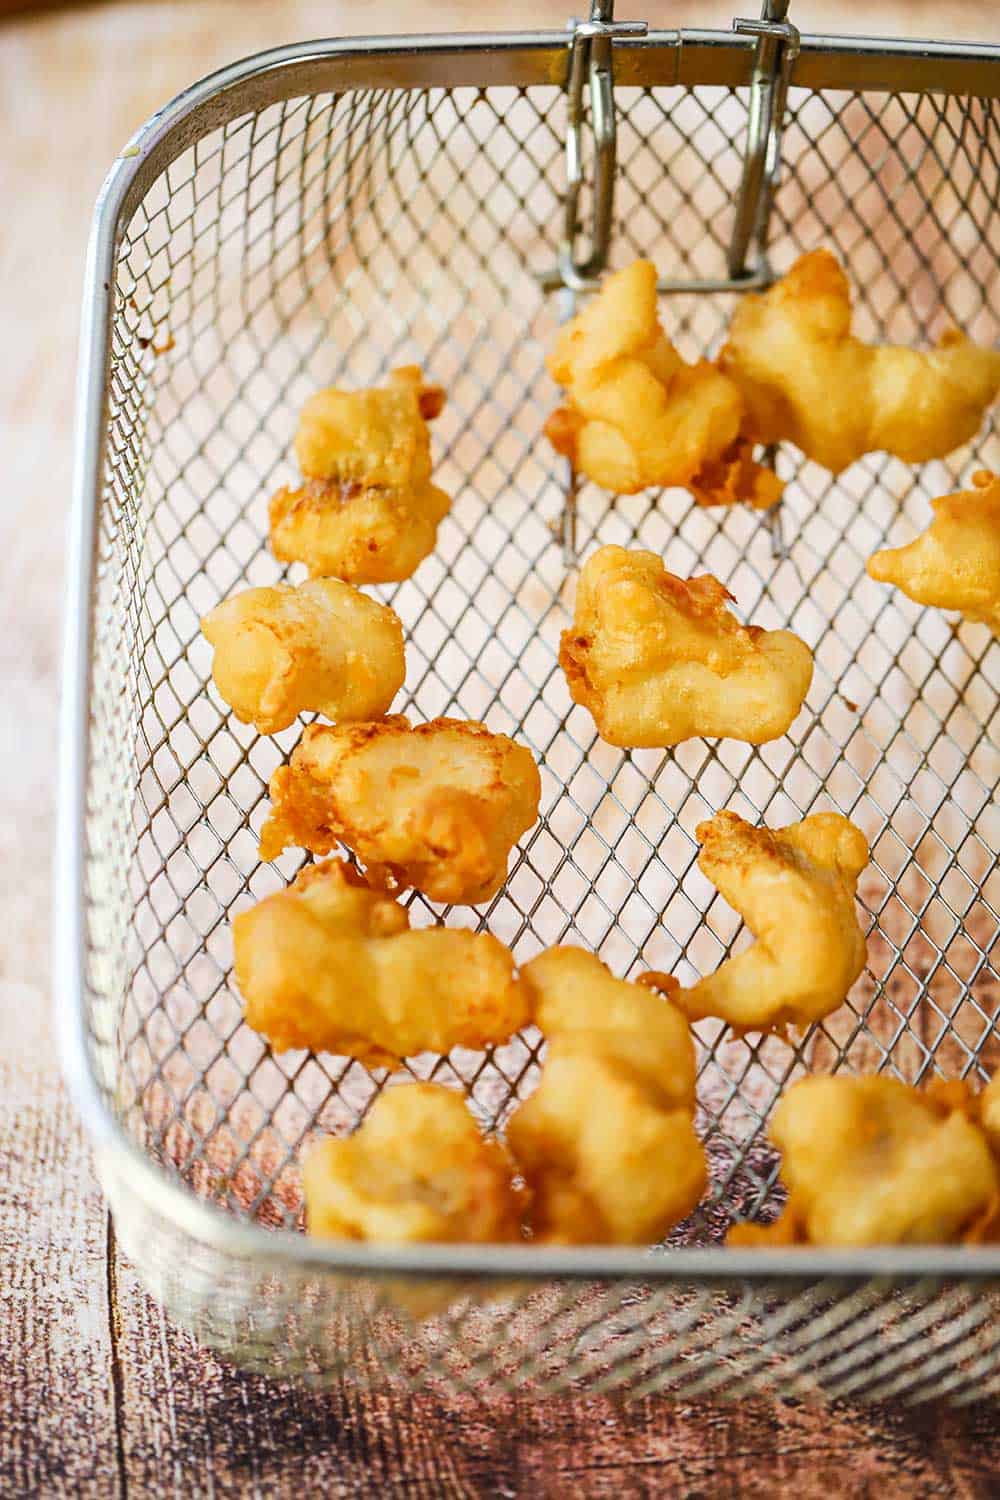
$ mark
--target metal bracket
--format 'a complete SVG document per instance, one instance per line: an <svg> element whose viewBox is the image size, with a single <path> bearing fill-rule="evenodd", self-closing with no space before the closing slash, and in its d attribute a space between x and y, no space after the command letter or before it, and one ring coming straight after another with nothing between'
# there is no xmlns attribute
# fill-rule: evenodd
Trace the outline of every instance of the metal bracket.
<svg viewBox="0 0 1000 1500"><path fill-rule="evenodd" d="M612 233L616 160L616 121L613 82L612 50L615 37L646 35L646 22L613 22L614 0L592 0L590 20L571 22L570 61L567 85L566 190L563 233L560 241L557 268L539 277L544 290L563 289L562 320L575 311L575 294L595 289L607 262ZM766 254L772 202L780 164L785 107L792 67L799 51L800 35L787 18L789 0L763 0L760 20L734 19L733 28L738 34L757 37L748 106L747 139L725 277L698 279L660 278L657 288L660 293L744 292L766 288L774 279ZM583 130L586 115L585 88L590 85L590 124L594 142L593 203L589 255L577 259L579 202L584 179ZM567 567L575 560L577 474L568 466L564 508L559 528ZM786 555L779 504L767 512L773 557ZM773 467L777 449L767 448L763 459Z"/></svg>
<svg viewBox="0 0 1000 1500"><path fill-rule="evenodd" d="M733 27L738 34L758 37L748 105L747 140L743 167L727 261L730 279L745 286L766 287L774 280L767 254L771 209L781 161L781 144L788 87L793 65L799 51L800 33L787 19L789 0L763 0L761 19L734 19ZM780 500L766 512L772 557L779 560L787 555L782 522L782 508ZM773 469L776 463L777 446L767 447L762 458ZM754 265L748 272L747 261L752 249Z"/></svg>
<svg viewBox="0 0 1000 1500"><path fill-rule="evenodd" d="M800 37L797 28L786 20L789 0L764 0L761 20L736 19L732 26L738 34L758 37L748 107L747 144L728 257L728 275L736 282L752 276L758 286L773 280L767 260L768 231L773 194L780 165L780 150L790 72L799 51ZM755 251L755 268L748 273L747 260L752 246Z"/></svg>
<svg viewBox="0 0 1000 1500"><path fill-rule="evenodd" d="M589 21L571 20L570 63L567 84L568 113L566 143L567 185L557 267L538 275L544 291L567 288L575 292L594 290L606 265L612 232L616 159L616 133L612 57L614 39L624 36L645 36L648 23L613 21L614 0L593 0ZM766 254L771 205L779 167L786 98L792 68L799 51L800 33L787 19L789 0L763 0L761 19L734 19L733 28L738 34L757 37L748 109L747 140L725 278L660 278L657 291L668 294L749 291L767 287L773 279ZM583 131L586 114L584 95L589 82L590 122L594 141L593 204L589 255L577 259L579 201L584 179ZM746 264L753 248L755 264L749 270Z"/></svg>
<svg viewBox="0 0 1000 1500"><path fill-rule="evenodd" d="M646 21L617 22L613 21L613 0L592 0L590 20L571 22L570 61L567 88L568 106L566 148L567 187L564 214L564 228L558 252L558 283L579 291L591 286L606 264L612 232L616 160L616 123L614 97L612 51L615 38L646 35ZM594 148L593 203L589 253L584 261L576 258L579 200L584 178L583 161L584 90L589 82L590 120Z"/></svg>

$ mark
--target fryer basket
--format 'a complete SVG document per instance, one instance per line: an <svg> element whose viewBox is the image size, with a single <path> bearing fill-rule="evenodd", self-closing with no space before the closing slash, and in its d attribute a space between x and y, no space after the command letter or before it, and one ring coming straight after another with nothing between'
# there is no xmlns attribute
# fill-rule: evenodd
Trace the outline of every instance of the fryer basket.
<svg viewBox="0 0 1000 1500"><path fill-rule="evenodd" d="M805 1071L882 1071L915 1083L935 1074L985 1079L997 1065L998 647L984 626L959 624L867 579L865 558L927 525L928 501L1000 459L989 421L975 444L918 469L874 453L834 479L787 447L775 459L787 489L776 513L700 508L682 491L611 498L586 483L573 490L541 430L557 395L543 368L555 326L576 304L562 230L571 36L543 34L322 42L253 57L198 85L144 125L116 163L98 205L87 270L67 653L56 951L63 1059L88 1126L122 1246L166 1310L227 1356L271 1373L405 1385L617 1389L969 1401L1000 1389L999 1250L733 1251L720 1244L732 1216L774 1216L782 1197L765 1123L780 1090ZM198 618L236 587L292 576L267 550L266 498L293 475L289 449L301 401L321 384L362 384L417 361L449 394L434 431L435 479L455 498L435 551L406 583L373 591L400 612L407 634L408 679L395 711L476 718L531 745L542 767L541 819L516 852L505 889L481 912L411 900L414 922L480 923L525 958L563 940L593 949L622 977L652 967L691 983L748 938L696 867L695 824L723 806L776 826L825 807L850 815L873 846L861 890L869 964L844 1007L791 1044L699 1024L699 1121L713 1170L710 1196L658 1251L457 1246L403 1248L319 1243L302 1235L297 1155L311 1134L356 1126L386 1078L344 1058L272 1053L244 1024L231 976L230 916L293 875L299 855L262 867L255 848L269 779L302 726L268 740L235 720L213 690ZM757 286L801 251L828 245L847 265L861 335L919 344L952 320L983 344L996 341L1000 292L1000 49L805 37L789 59L769 227L742 282ZM816 672L804 711L784 738L762 747L698 739L666 752L607 747L569 696L555 657L577 562L603 542L652 547L678 574L715 573L755 624L793 627L815 650ZM676 30L613 38L617 157L609 264L648 254L674 289L660 304L667 332L687 357L717 349L739 291L727 257L747 159L759 39ZM491 1128L536 1084L540 1038L531 1030L500 1049L410 1059L409 1073L459 1086ZM595 197L585 172L578 206L584 221Z"/></svg>

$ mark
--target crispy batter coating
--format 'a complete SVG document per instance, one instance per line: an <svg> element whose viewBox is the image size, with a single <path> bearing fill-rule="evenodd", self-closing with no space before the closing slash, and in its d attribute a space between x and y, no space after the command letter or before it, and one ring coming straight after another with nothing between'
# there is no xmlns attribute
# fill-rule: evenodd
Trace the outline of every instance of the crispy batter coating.
<svg viewBox="0 0 1000 1500"><path fill-rule="evenodd" d="M781 1175L790 1195L780 1219L770 1226L738 1225L729 1234L729 1244L748 1245L805 1243L830 1247L941 1243L979 1235L979 1226L994 1215L1000 1189L1000 1176L986 1138L965 1107L952 1107L947 1091L923 1093L889 1077L810 1077L796 1082L776 1105L768 1133L782 1154Z"/></svg>
<svg viewBox="0 0 1000 1500"><path fill-rule="evenodd" d="M330 479L376 487L399 488L429 476L431 470L428 421L438 417L445 403L442 388L425 385L419 366L403 366L390 372L387 386L346 393L331 387L318 392L304 405L295 442L296 457L305 478Z"/></svg>
<svg viewBox="0 0 1000 1500"><path fill-rule="evenodd" d="M306 562L312 576L335 576L354 583L382 583L406 580L434 547L438 525L450 508L450 498L430 482L431 466L428 420L439 414L445 400L441 388L424 386L418 367L405 367L391 372L387 387L351 392L329 389L315 394L302 410L295 448L305 482L299 489L282 488L273 496L269 510L272 548L279 560Z"/></svg>
<svg viewBox="0 0 1000 1500"><path fill-rule="evenodd" d="M790 1024L804 1026L825 1016L842 1003L865 964L866 943L856 915L854 897L857 880L870 855L865 838L850 821L837 813L817 813L779 831L753 826L734 813L725 810L696 828L701 848L699 868L744 919L757 940L750 948L724 961L715 972L676 996L676 1002L693 1021L708 1016L721 1018L738 1031L780 1031Z"/></svg>
<svg viewBox="0 0 1000 1500"><path fill-rule="evenodd" d="M309 1232L318 1236L389 1243L510 1241L520 1239L521 1195L513 1187L511 1162L500 1143L485 1139L461 1096L439 1084L411 1083L387 1089L374 1103L362 1125L347 1139L326 1139L310 1148L303 1161L303 1179Z"/></svg>
<svg viewBox="0 0 1000 1500"><path fill-rule="evenodd" d="M308 725L287 766L277 769L269 782L273 808L261 832L261 859L270 860L292 843L323 855L342 842L366 865L370 882L395 890L413 886L439 902L475 904L489 899L504 884L510 848L537 819L541 787L537 765L528 749L478 723L442 718L413 728L404 716L396 715L374 723L336 727Z"/></svg>
<svg viewBox="0 0 1000 1500"><path fill-rule="evenodd" d="M446 493L426 482L404 489L363 488L334 481L310 480L298 489L283 488L274 495L269 510L272 549L279 560L306 562L312 577L336 576L358 584L391 583L409 578L435 545L438 525L451 507Z"/></svg>
<svg viewBox="0 0 1000 1500"><path fill-rule="evenodd" d="M918 603L960 612L968 621L984 623L1000 635L1000 477L980 470L972 476L973 489L938 498L931 502L935 517L929 528L909 545L876 553L866 565L870 577L894 585Z"/></svg>
<svg viewBox="0 0 1000 1500"><path fill-rule="evenodd" d="M994 1152L1000 1155L1000 1071L997 1071L979 1095L977 1101L978 1118Z"/></svg>
<svg viewBox="0 0 1000 1500"><path fill-rule="evenodd" d="M492 935L441 927L410 930L408 912L387 894L370 889L356 870L335 859L304 868L288 888L265 898L233 919L235 978L244 1000L247 1024L267 1037L276 1051L301 1047L355 1057L371 1065L394 1065L402 1058L426 1050L445 1053L455 1046L477 1047L504 1042L529 1020L528 997L516 979L511 953Z"/></svg>
<svg viewBox="0 0 1000 1500"><path fill-rule="evenodd" d="M215 649L212 675L219 693L242 722L253 723L261 734L274 734L288 727L302 711L313 710L332 720L372 719L384 713L406 677L402 625L394 611L344 582L333 578L312 580L297 587L282 585L247 590L222 602L201 621L201 630Z"/></svg>
<svg viewBox="0 0 1000 1500"><path fill-rule="evenodd" d="M705 1154L692 1125L695 1100L695 1054L689 1026L669 1001L643 987L615 979L595 955L570 947L558 947L539 955L522 968L522 982L531 997L535 1021L547 1038L548 1049L537 1091L511 1116L506 1140L531 1192L531 1225L535 1239L555 1243L647 1243L655 1241L697 1204L706 1183Z"/></svg>
<svg viewBox="0 0 1000 1500"><path fill-rule="evenodd" d="M1000 388L1000 353L974 345L955 329L947 331L933 350L921 352L896 346L868 346L851 334L851 295L847 278L836 257L824 249L803 255L783 278L763 294L748 294L740 300L717 364L738 384L746 404L745 436L765 444L790 439L810 458L837 473L868 451L884 450L911 464L943 456L976 435L984 412Z"/></svg>
<svg viewBox="0 0 1000 1500"><path fill-rule="evenodd" d="M758 508L772 505L783 488L773 473L752 461L751 447L740 435L744 408L738 387L705 359L689 366L668 341L657 319L656 270L650 261L640 260L605 279L598 295L560 331L547 363L551 376L567 390L567 402L551 415L545 430L554 447L603 489L631 494L649 486L686 486L703 506L744 501Z"/></svg>
<svg viewBox="0 0 1000 1500"><path fill-rule="evenodd" d="M573 699L591 711L603 740L622 747L666 747L696 736L726 736L757 744L783 735L799 711L811 681L813 665L811 650L794 633L742 626L727 607L732 597L716 579L708 575L685 582L667 571L656 554L607 545L591 556L580 573L573 627L562 634L560 659Z"/></svg>

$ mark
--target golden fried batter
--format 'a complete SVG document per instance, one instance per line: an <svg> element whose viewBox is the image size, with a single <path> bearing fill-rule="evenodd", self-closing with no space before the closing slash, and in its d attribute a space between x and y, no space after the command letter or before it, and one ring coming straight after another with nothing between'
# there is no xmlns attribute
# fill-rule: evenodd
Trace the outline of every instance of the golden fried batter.
<svg viewBox="0 0 1000 1500"><path fill-rule="evenodd" d="M520 1239L521 1196L513 1186L511 1164L501 1144L484 1138L461 1096L437 1084L412 1083L390 1088L375 1101L362 1125L347 1139L326 1139L309 1149L303 1163L303 1179L309 1232L318 1236L389 1243L510 1241Z"/></svg>
<svg viewBox="0 0 1000 1500"><path fill-rule="evenodd" d="M695 1053L688 1024L670 1002L648 989L614 978L595 955L570 947L558 947L541 954L522 968L522 983L531 998L536 1023L547 1038L548 1048L538 1089L512 1116L506 1133L509 1146L532 1195L531 1225L535 1239L555 1243L648 1243L656 1240L695 1206L706 1184L705 1154L692 1125L695 1100Z"/></svg>
<svg viewBox="0 0 1000 1500"><path fill-rule="evenodd" d="M440 387L425 385L419 366L403 366L390 372L387 386L346 393L330 387L317 393L304 405L295 442L295 453L304 477L388 488L402 488L430 475L430 453L427 421L436 418L444 407L444 393Z"/></svg>
<svg viewBox="0 0 1000 1500"><path fill-rule="evenodd" d="M788 1190L788 1202L778 1222L770 1226L738 1225L729 1234L730 1245L807 1244L836 1247L944 1243L978 1233L978 1226L996 1211L1000 1178L984 1134L965 1109L949 1106L947 1093L921 1092L889 1077L810 1077L796 1082L776 1105L768 1133L782 1154L781 1176Z"/></svg>
<svg viewBox="0 0 1000 1500"><path fill-rule="evenodd" d="M716 579L707 575L686 582L668 572L654 553L605 545L587 561L579 577L574 625L562 635L560 659L573 699L591 711L603 740L625 747L671 746L695 736L726 736L757 744L782 736L798 713L811 681L813 664L810 650L794 633L742 626L726 606L731 597Z"/></svg>
<svg viewBox="0 0 1000 1500"><path fill-rule="evenodd" d="M412 728L405 716L395 715L379 722L339 727L307 726L289 764L276 770L269 783L273 809L261 832L261 859L270 860L292 843L324 855L341 842L367 866L370 882L398 890L412 885L437 901L475 904L491 898L504 882L510 848L537 818L541 787L537 765L528 749L478 723L444 718Z"/></svg>
<svg viewBox="0 0 1000 1500"><path fill-rule="evenodd" d="M351 392L329 389L317 393L303 408L295 447L305 483L300 489L280 489L270 503L271 545L279 560L306 562L313 577L333 575L354 583L381 583L405 580L434 547L438 525L450 508L450 497L430 483L431 463L427 420L439 414L445 400L439 387L424 387L418 367L405 367L391 372L387 387Z"/></svg>
<svg viewBox="0 0 1000 1500"><path fill-rule="evenodd" d="M928 530L906 546L877 552L868 562L867 571L873 579L895 585L917 603L960 612L968 621L984 623L1000 635L1000 477L980 470L972 476L973 489L938 498L931 502L935 517Z"/></svg>
<svg viewBox="0 0 1000 1500"><path fill-rule="evenodd" d="M750 445L740 437L744 406L738 388L705 359L688 366L665 337L657 316L655 268L650 261L640 260L605 279L598 295L560 331L546 365L554 379L567 389L567 404L553 412L545 430L554 447L603 489L629 494L651 486L684 486L704 505L745 501L756 507L768 507L780 496L782 486L773 473L752 461Z"/></svg>
<svg viewBox="0 0 1000 1500"><path fill-rule="evenodd" d="M288 727L302 711L313 710L333 720L373 719L385 712L405 676L402 624L393 610L338 579L317 579L295 587L283 585L250 589L222 602L201 621L202 632L214 647L213 676L218 692L242 722L253 723L261 734L274 734Z"/></svg>
<svg viewBox="0 0 1000 1500"><path fill-rule="evenodd" d="M344 862L335 859L303 869L288 888L265 898L233 919L235 978L244 999L247 1024L267 1037L276 1051L300 1047L352 1056L372 1065L394 1065L402 1058L426 1050L445 1053L455 1046L476 1047L504 1042L529 1020L528 999L515 978L512 954L492 935L441 927L410 930L408 912L389 896L369 888L362 877Z"/></svg>
<svg viewBox="0 0 1000 1500"><path fill-rule="evenodd" d="M757 939L750 948L724 961L716 971L676 997L676 1002L692 1020L717 1016L739 1031L780 1031L790 1024L804 1026L825 1016L842 1003L865 964L866 943L855 912L854 893L858 876L870 858L866 839L850 821L837 813L817 813L781 830L754 827L732 812L722 811L695 830L702 847L698 867L744 919Z"/></svg>
<svg viewBox="0 0 1000 1500"><path fill-rule="evenodd" d="M997 1071L979 1095L977 1101L977 1110L979 1121L994 1151L1000 1156L1000 1071Z"/></svg>
<svg viewBox="0 0 1000 1500"><path fill-rule="evenodd" d="M955 329L947 331L933 350L922 352L894 346L868 346L851 334L851 296L847 278L836 258L824 249L803 255L783 278L763 294L742 297L717 364L739 386L746 404L745 437L764 444L789 439L808 457L837 473L868 451L884 450L911 464L943 456L976 435L984 412L1000 388L1000 353L976 346Z"/></svg>

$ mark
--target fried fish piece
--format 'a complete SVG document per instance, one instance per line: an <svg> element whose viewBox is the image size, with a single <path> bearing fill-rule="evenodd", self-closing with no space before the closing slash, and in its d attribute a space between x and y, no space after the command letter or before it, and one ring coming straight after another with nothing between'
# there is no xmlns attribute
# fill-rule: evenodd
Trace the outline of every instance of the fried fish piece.
<svg viewBox="0 0 1000 1500"><path fill-rule="evenodd" d="M980 470L972 475L972 490L954 493L931 501L935 517L928 529L907 546L879 551L867 562L867 572L873 579L894 585L915 602L961 613L967 621L986 623L995 634L1000 634L1000 477Z"/></svg>
<svg viewBox="0 0 1000 1500"><path fill-rule="evenodd" d="M947 330L934 349L922 352L903 347L867 345L851 334L851 294L846 274L833 253L821 249L801 256L785 276L763 293L741 297L717 366L739 386L746 408L743 436L760 443L792 440L805 455L837 474L868 451L883 450L911 464L942 457L977 434L984 412L1000 389L1000 352L976 346L955 329Z"/></svg>
<svg viewBox="0 0 1000 1500"><path fill-rule="evenodd" d="M947 1094L923 1093L890 1077L809 1077L796 1082L777 1103L770 1125L770 1138L782 1154L781 1177L788 1190L788 1201L777 1223L767 1226L735 1225L727 1240L733 1245L802 1244L837 1247L947 1243L977 1233L977 1226L994 1215L1000 1191L1000 1176L986 1137L965 1108L950 1106Z"/></svg>
<svg viewBox="0 0 1000 1500"><path fill-rule="evenodd" d="M322 480L308 480L301 488L279 490L269 504L272 552L282 561L304 561L312 577L336 576L358 584L392 583L408 579L435 547L438 525L451 508L449 496L427 481L406 488L382 489Z"/></svg>
<svg viewBox="0 0 1000 1500"><path fill-rule="evenodd" d="M743 404L738 387L705 359L689 366L669 343L657 319L656 269L648 260L640 260L605 279L597 296L561 330L546 363L552 377L567 390L567 403L552 413L545 431L556 450L570 458L575 467L605 489L628 495L650 486L687 487L702 506L744 501L756 507L769 507L780 495L782 487L772 471L753 462L751 446L741 435Z"/></svg>
<svg viewBox="0 0 1000 1500"><path fill-rule="evenodd" d="M215 649L212 670L216 688L240 721L253 724L261 734L274 734L288 727L302 711L313 710L332 720L370 720L385 713L405 677L402 623L394 611L339 579L316 579L295 587L287 585L249 589L222 602L200 621L202 632Z"/></svg>
<svg viewBox="0 0 1000 1500"><path fill-rule="evenodd" d="M498 1141L486 1139L460 1095L438 1084L409 1083L388 1089L377 1098L363 1123L349 1138L328 1138L312 1146L303 1160L303 1181L309 1233L328 1238L379 1241L386 1243L435 1242L508 1242L520 1239L521 1195L514 1187L511 1160Z"/></svg>
<svg viewBox="0 0 1000 1500"><path fill-rule="evenodd" d="M506 1140L531 1194L530 1224L536 1240L552 1243L647 1243L655 1241L697 1204L707 1181L705 1154L692 1123L695 1104L695 1052L688 1024L669 1001L638 985L615 979L597 956L569 946L546 951L522 967L521 978L548 1046L538 1090L512 1114Z"/></svg>
<svg viewBox="0 0 1000 1500"><path fill-rule="evenodd" d="M269 784L273 808L261 831L261 859L270 860L292 843L322 855L331 851L339 841L365 863L371 883L399 890L414 886L436 901L474 904L488 900L503 886L511 847L537 819L541 787L538 769L529 749L479 723L446 718L413 727L404 716L394 715L379 722L335 727L308 725L287 766L276 769Z"/></svg>
<svg viewBox="0 0 1000 1500"><path fill-rule="evenodd" d="M406 580L434 547L439 523L450 509L450 498L430 482L431 464L428 420L438 415L445 401L441 388L424 386L419 368L411 366L392 371L387 387L348 392L330 388L314 395L302 410L295 448L305 482L299 489L281 488L271 500L269 512L272 550L281 561L304 561L313 577L332 575L354 583L385 583Z"/></svg>
<svg viewBox="0 0 1000 1500"><path fill-rule="evenodd" d="M426 385L420 367L410 365L391 370L386 387L346 392L331 387L317 392L303 407L294 447L303 476L387 488L404 487L429 476L431 470L428 422L440 415L446 401L442 387Z"/></svg>
<svg viewBox="0 0 1000 1500"><path fill-rule="evenodd" d="M622 747L667 747L697 736L731 737L757 745L783 735L799 711L812 679L813 661L810 649L792 632L741 625L727 607L732 597L716 579L707 575L685 582L667 571L657 554L608 545L593 554L580 572L573 626L562 634L560 657L572 698L590 711L605 742Z"/></svg>
<svg viewBox="0 0 1000 1500"><path fill-rule="evenodd" d="M693 1020L717 1016L738 1031L782 1031L787 1025L804 1026L825 1016L841 1004L865 965L866 942L855 912L854 894L858 877L870 858L867 842L858 828L838 813L815 813L779 831L753 826L731 811L722 811L695 830L702 847L698 867L746 922L756 939L750 948L724 961L715 972L676 995L676 1004Z"/></svg>
<svg viewBox="0 0 1000 1500"><path fill-rule="evenodd" d="M408 912L387 894L371 889L358 872L337 858L304 868L288 888L267 897L233 918L235 980L243 997L247 1024L268 1038L276 1052L300 1047L350 1056L374 1066L393 1066L405 1057L426 1050L445 1053L455 1046L477 1047L504 1042L529 1020L528 998L517 980L511 953L493 935L443 927L410 930Z"/></svg>

